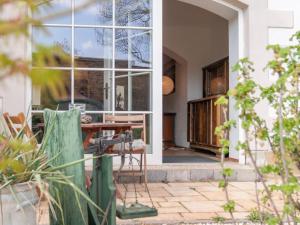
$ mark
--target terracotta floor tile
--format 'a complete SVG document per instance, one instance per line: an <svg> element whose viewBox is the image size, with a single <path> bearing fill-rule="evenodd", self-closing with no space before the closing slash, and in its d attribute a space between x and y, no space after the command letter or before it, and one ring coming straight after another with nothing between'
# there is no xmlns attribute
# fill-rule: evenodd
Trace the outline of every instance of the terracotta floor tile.
<svg viewBox="0 0 300 225"><path fill-rule="evenodd" d="M172 202L159 202L157 203L161 206L159 207L178 207L183 206L178 202L174 202L176 201Z"/></svg>
<svg viewBox="0 0 300 225"><path fill-rule="evenodd" d="M151 198L152 197L170 197L172 196L169 192L165 191L150 191ZM143 197L149 197L149 196L148 192L139 192L139 194Z"/></svg>
<svg viewBox="0 0 300 225"><path fill-rule="evenodd" d="M233 215L234 219L246 219L248 217L249 213L250 212L234 212ZM224 217L226 219L231 219L231 217L229 213L221 212L216 213L219 215L217 216Z"/></svg>
<svg viewBox="0 0 300 225"><path fill-rule="evenodd" d="M208 200L204 197L200 195L198 196L187 196L173 197L175 196L171 197L166 197L166 200L170 202L174 202L175 200L175 202L179 201L177 202L186 201L204 201Z"/></svg>
<svg viewBox="0 0 300 225"><path fill-rule="evenodd" d="M225 192L209 192L205 191L207 192L201 192L202 195L206 198L210 200L226 200Z"/></svg>
<svg viewBox="0 0 300 225"><path fill-rule="evenodd" d="M255 195L251 195L246 192L238 191L240 192L229 191L229 198L233 200L251 200L255 201Z"/></svg>
<svg viewBox="0 0 300 225"><path fill-rule="evenodd" d="M191 212L195 213L200 212L212 213L217 212L222 212L223 210L221 206L223 203L224 202L216 201L191 201L187 202L181 202L182 205Z"/></svg>
<svg viewBox="0 0 300 225"><path fill-rule="evenodd" d="M125 221L117 220L119 225L148 224L154 223L157 224L162 224L174 221L178 224L181 222L189 222L200 220L208 220L218 215L230 219L229 213L225 213L222 206L226 203L225 193L222 189L218 188L218 182L190 182L188 183L150 183L148 184L152 198L154 202L154 206L158 209L159 213L158 217L152 217ZM252 209L257 207L254 187L254 183L250 182L230 182L228 187L229 189L229 198L236 201L236 211L234 215L236 219L245 219L251 210ZM138 201L143 204L151 206L151 202L144 185L138 184L136 186L138 197ZM48 220L48 212L47 205L44 205L38 218L38 225L49 225ZM128 190L126 203L131 203L135 202L134 186L131 184L127 186ZM280 193L274 193L274 198L277 206L282 210L283 202L281 199ZM265 207L266 210L270 210L271 206L268 203ZM119 186L121 191L124 192L125 190L124 186ZM123 204L119 199L117 204ZM260 193L260 199L264 194Z"/></svg>
<svg viewBox="0 0 300 225"><path fill-rule="evenodd" d="M236 203L247 211L251 211L252 209L257 208L257 204L256 201L250 200L244 201L240 200L236 200Z"/></svg>
<svg viewBox="0 0 300 225"><path fill-rule="evenodd" d="M145 221L147 225L147 222L151 223L151 221L162 221L162 223L165 221L183 221L183 217L178 213L161 213L156 217L151 217L139 219L139 221Z"/></svg>
<svg viewBox="0 0 300 225"><path fill-rule="evenodd" d="M199 196L199 193L195 191L191 190L187 191L172 191L168 192L173 196L175 197L179 197L183 196L181 197L190 196Z"/></svg>
<svg viewBox="0 0 300 225"><path fill-rule="evenodd" d="M215 213L181 213L181 214L185 220L210 220L214 217L218 215Z"/></svg>
<svg viewBox="0 0 300 225"><path fill-rule="evenodd" d="M163 207L158 209L158 213L160 214L161 213L182 213L187 212L189 211L185 208L181 206L177 207Z"/></svg>

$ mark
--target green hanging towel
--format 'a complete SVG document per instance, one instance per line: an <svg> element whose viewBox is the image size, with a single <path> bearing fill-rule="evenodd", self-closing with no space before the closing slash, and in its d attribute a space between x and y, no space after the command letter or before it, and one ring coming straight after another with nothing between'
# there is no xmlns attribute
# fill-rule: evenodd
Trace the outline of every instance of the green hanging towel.
<svg viewBox="0 0 300 225"><path fill-rule="evenodd" d="M83 159L84 155L80 122L80 112L77 110L73 110L65 112L59 112L46 109L44 112L45 132L51 132L46 144L46 150L49 158L53 158L59 154L52 163L55 166L57 166ZM73 189L67 186L55 183L50 183L49 187L51 194L54 195L56 200L61 203L63 211L63 216L57 208L55 209L57 221L50 212L50 225L84 225L88 224L88 217L87 204L86 200L79 196L77 200ZM85 181L84 162L65 168L63 171L66 176L70 176L73 183L85 193Z"/></svg>

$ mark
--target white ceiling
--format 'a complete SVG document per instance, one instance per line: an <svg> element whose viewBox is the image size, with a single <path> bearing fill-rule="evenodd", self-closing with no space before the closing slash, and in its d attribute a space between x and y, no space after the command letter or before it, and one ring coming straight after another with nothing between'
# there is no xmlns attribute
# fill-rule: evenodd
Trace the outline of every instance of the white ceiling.
<svg viewBox="0 0 300 225"><path fill-rule="evenodd" d="M196 6L200 7L217 15L224 18L224 19L229 20L233 19L237 14L237 11L221 3L220 1L216 0L177 0L181 2L182 2Z"/></svg>

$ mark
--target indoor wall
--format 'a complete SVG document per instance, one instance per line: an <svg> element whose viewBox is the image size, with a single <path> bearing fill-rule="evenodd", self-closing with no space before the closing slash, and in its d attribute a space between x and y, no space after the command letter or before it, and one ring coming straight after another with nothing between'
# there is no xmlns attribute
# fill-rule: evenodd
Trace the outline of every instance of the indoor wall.
<svg viewBox="0 0 300 225"><path fill-rule="evenodd" d="M163 0L163 38L164 54L176 60L175 92L167 96L163 96L163 109L165 113L176 113L175 126L175 144L179 146L188 147L187 136L187 102L190 100L198 99L203 97L202 70L203 67L229 55L228 38L228 21L218 16L199 7L173 0Z"/></svg>

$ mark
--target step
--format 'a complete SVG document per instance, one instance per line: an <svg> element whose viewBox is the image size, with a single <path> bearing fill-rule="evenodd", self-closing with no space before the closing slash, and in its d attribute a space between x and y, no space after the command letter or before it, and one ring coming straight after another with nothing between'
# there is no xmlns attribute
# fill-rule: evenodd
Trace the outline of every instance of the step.
<svg viewBox="0 0 300 225"><path fill-rule="evenodd" d="M152 183L155 182L185 182L208 181L217 181L222 179L221 168L220 163L216 162L216 163L197 163L190 164L182 163L176 164L172 163L168 164L164 164L156 166L148 165L148 182ZM257 178L253 167L246 165L241 165L237 163L233 162L227 162L224 167L229 167L233 169L234 173L229 179L231 181L239 181L244 182L249 181L253 181ZM121 180L131 182L136 179L128 177ZM88 166L86 168L87 173L90 173L92 167ZM129 168L123 168L127 170ZM117 167L114 169L117 170ZM137 169L138 167L133 168Z"/></svg>

